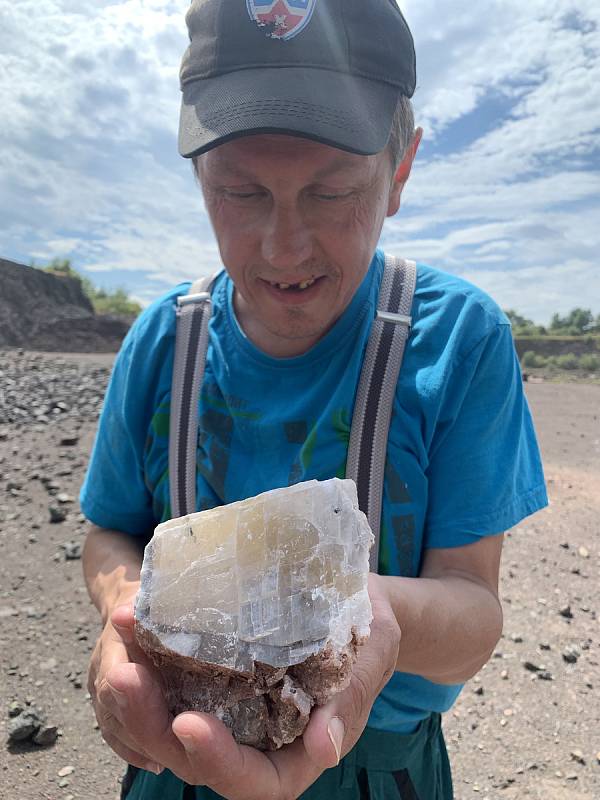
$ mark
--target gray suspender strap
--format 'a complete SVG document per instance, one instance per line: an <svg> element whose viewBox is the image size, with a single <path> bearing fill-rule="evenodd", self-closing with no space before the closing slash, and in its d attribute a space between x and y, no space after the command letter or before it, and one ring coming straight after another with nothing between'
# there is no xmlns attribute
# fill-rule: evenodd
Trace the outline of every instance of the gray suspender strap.
<svg viewBox="0 0 600 800"><path fill-rule="evenodd" d="M359 505L366 515L375 537L375 546L371 549L370 567L375 573L378 568L381 510L388 433L398 376L411 321L410 314L416 281L416 264L386 256L376 318L373 322L357 392L351 430L346 473L357 485ZM169 474L172 518L196 511L196 472L198 417L198 400L203 379L208 341L208 324L211 312L210 289L216 275L195 282L187 295L178 297L176 341L172 385L169 439Z"/></svg>
<svg viewBox="0 0 600 800"><path fill-rule="evenodd" d="M169 472L171 511L172 519L196 511L196 470L198 423L198 399L204 374L208 340L208 326L211 313L211 301L210 290L217 274L200 279L191 285L188 294L177 297L176 322L176 340L172 381L169 440Z"/></svg>
<svg viewBox="0 0 600 800"><path fill-rule="evenodd" d="M366 515L376 539L370 555L370 570L378 573L378 567L383 489L388 433L399 372L411 323L411 310L416 282L416 263L386 256L384 273L380 290L377 315L372 325L357 392L352 422L346 472L346 477L354 479L357 486L359 506Z"/></svg>

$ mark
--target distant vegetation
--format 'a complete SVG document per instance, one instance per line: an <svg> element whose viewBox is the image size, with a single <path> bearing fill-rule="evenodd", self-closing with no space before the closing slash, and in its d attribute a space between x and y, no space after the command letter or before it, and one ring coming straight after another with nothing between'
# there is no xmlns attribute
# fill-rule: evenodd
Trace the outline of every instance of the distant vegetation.
<svg viewBox="0 0 600 800"><path fill-rule="evenodd" d="M569 353L553 356L545 356L528 349L523 355L521 359L522 366L526 368L545 368L551 371L556 370L578 370L588 372L596 372L600 371L600 357L592 353L588 353L578 356L573 353Z"/></svg>
<svg viewBox="0 0 600 800"><path fill-rule="evenodd" d="M600 315L595 317L590 309L576 308L563 317L555 312L549 326L541 326L511 310L505 312L510 319L517 349L522 367L528 370L539 370L548 377L558 376L566 371L580 377L584 373L593 378L600 372Z"/></svg>
<svg viewBox="0 0 600 800"><path fill-rule="evenodd" d="M129 298L124 289L118 288L111 290L97 289L89 279L81 275L72 265L69 259L60 259L56 258L43 268L32 262L31 266L42 269L47 272L75 279L81 284L83 291L91 302L97 314L112 314L130 316L137 316L142 310L141 306Z"/></svg>
<svg viewBox="0 0 600 800"><path fill-rule="evenodd" d="M532 321L523 317L513 310L504 311L512 323L513 336L517 337L536 336L581 336L589 334L600 334L600 313L595 317L590 309L575 308L563 318L557 312L552 317L549 327L538 325Z"/></svg>

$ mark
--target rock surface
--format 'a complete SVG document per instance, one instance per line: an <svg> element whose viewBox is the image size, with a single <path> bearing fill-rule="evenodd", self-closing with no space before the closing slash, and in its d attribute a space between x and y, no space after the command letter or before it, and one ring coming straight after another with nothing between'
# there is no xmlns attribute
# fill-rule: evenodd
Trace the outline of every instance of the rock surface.
<svg viewBox="0 0 600 800"><path fill-rule="evenodd" d="M354 482L335 478L327 481L311 481L272 491L246 500L160 524L145 552L140 591L136 605L136 628L139 641L166 679L170 709L174 714L193 709L216 714L230 727L238 741L268 750L294 740L306 726L312 704L322 704L348 684L358 645L367 639L372 615L367 589L368 555L373 538L365 516L359 510Z"/></svg>
<svg viewBox="0 0 600 800"><path fill-rule="evenodd" d="M58 276L39 269L0 259L0 347L25 347L35 350L55 350L85 352L104 352L117 350L132 321L128 318L110 315L96 315L90 301L83 291L79 282L66 276Z"/></svg>

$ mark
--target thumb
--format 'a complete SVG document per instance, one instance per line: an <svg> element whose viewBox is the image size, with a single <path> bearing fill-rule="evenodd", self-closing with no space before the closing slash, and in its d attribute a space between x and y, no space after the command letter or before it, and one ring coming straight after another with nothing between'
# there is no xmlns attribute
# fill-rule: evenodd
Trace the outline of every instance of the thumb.
<svg viewBox="0 0 600 800"><path fill-rule="evenodd" d="M123 640L125 644L130 644L134 643L134 601L133 599L116 607L112 612L110 619L112 625Z"/></svg>
<svg viewBox="0 0 600 800"><path fill-rule="evenodd" d="M126 648L129 657L131 661L144 664L150 663L148 657L138 642L135 633L134 597L125 603L116 607L113 611L111 615L110 621L117 635L122 641Z"/></svg>
<svg viewBox="0 0 600 800"><path fill-rule="evenodd" d="M348 717L342 704L336 699L321 707L315 707L311 713L310 721L303 735L303 741L306 752L310 759L314 763L322 770L337 766L340 760L353 746L361 731L354 737L348 734Z"/></svg>

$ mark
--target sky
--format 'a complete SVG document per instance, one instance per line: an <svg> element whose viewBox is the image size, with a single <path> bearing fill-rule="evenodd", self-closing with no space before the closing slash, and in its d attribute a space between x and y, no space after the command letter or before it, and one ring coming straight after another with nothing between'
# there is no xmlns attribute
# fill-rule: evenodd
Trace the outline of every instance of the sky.
<svg viewBox="0 0 600 800"><path fill-rule="evenodd" d="M412 103L425 135L399 213L385 224L381 245L389 251L462 276L490 293L503 308L511 308L539 323L547 323L554 312L566 313L577 305L600 313L600 6L597 0L401 0L400 4L416 41L418 86ZM0 0L0 257L24 263L46 264L55 257L66 258L100 288L122 287L145 305L178 283L219 269L219 254L189 162L178 155L179 63L188 42L185 24L186 0L87 0Z"/></svg>

